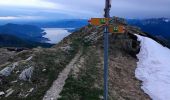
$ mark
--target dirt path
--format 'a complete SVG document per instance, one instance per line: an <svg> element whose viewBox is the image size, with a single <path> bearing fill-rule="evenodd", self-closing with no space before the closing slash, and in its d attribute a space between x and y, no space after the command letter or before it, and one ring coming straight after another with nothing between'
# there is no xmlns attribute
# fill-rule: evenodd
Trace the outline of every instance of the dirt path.
<svg viewBox="0 0 170 100"><path fill-rule="evenodd" d="M81 56L81 52L77 53L76 55L72 60L65 68L59 75L57 79L57 80L54 81L52 86L51 87L46 93L43 99L44 100L56 100L61 96L59 95L63 88L63 87L65 84L66 79L67 79L70 72L73 67L73 66L80 57Z"/></svg>

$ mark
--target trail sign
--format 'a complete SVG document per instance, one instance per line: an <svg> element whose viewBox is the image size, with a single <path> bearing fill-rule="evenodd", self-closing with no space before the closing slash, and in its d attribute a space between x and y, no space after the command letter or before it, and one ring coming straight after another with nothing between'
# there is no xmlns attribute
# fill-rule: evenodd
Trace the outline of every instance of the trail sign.
<svg viewBox="0 0 170 100"><path fill-rule="evenodd" d="M109 28L109 32L112 33L125 33L125 27L122 25L110 25Z"/></svg>
<svg viewBox="0 0 170 100"><path fill-rule="evenodd" d="M109 18L91 18L89 21L90 24L93 25L97 26L104 25L108 25L109 23Z"/></svg>

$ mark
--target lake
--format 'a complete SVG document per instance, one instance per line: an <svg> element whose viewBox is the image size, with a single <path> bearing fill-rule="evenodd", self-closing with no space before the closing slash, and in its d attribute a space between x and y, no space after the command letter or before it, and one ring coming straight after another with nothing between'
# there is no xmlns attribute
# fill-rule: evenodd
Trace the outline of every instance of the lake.
<svg viewBox="0 0 170 100"><path fill-rule="evenodd" d="M49 39L50 41L47 42L50 43L54 44L58 43L66 37L72 33L68 32L68 29L72 29L70 28L42 28L47 34L42 37L44 37Z"/></svg>

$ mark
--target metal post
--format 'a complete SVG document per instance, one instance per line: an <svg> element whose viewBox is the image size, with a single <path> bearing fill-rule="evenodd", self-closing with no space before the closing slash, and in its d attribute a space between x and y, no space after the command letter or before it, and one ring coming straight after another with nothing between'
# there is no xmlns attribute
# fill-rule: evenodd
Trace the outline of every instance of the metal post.
<svg viewBox="0 0 170 100"><path fill-rule="evenodd" d="M108 22L106 26L105 25L104 36L104 100L108 100L108 56L109 42L109 35L108 37L109 33L108 28L109 30L108 26ZM110 0L106 0L106 3L104 11L105 11L104 17L106 18L110 18L109 12L110 12L111 5L111 1Z"/></svg>

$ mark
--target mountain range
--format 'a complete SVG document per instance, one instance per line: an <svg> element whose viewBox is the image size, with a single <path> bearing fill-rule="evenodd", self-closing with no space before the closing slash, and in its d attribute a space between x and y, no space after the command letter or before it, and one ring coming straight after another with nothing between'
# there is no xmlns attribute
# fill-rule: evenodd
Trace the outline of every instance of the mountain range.
<svg viewBox="0 0 170 100"><path fill-rule="evenodd" d="M88 21L85 19L68 19L66 20L51 21L41 22L31 22L27 23L17 22L17 24L13 24L11 23L3 25L0 26L0 34L1 38L0 42L0 46L9 46L13 44L15 44L12 46L26 46L31 47L33 44L37 44L33 46L42 44L49 45L45 43L48 39L42 36L46 34L42 28L46 27L49 28L74 28L72 29L68 29L69 32L73 32L84 26L88 25ZM170 19L166 18L152 18L148 19L128 19L126 20L129 25L136 26L140 28L141 30L158 39L162 41L170 47ZM16 40L15 41L15 42L12 41ZM32 45L30 45L31 43ZM17 44L18 43L20 44Z"/></svg>
<svg viewBox="0 0 170 100"><path fill-rule="evenodd" d="M31 25L27 25L12 24L8 24L0 26L0 47L30 47L28 48L32 47L41 46L47 47L46 46L48 47L52 45L44 42L48 41L48 39L43 37L46 33L40 28L36 26Z"/></svg>
<svg viewBox="0 0 170 100"><path fill-rule="evenodd" d="M149 19L129 19L127 20L128 24L139 27L139 29L140 27L142 31L149 33L149 34L158 38L164 41L168 44L170 45L170 19L168 18L153 18Z"/></svg>
<svg viewBox="0 0 170 100"><path fill-rule="evenodd" d="M84 26L88 25L88 20L86 19L65 19L61 20L51 21L37 22L33 22L27 23L25 24L34 25L39 27L48 28L80 28Z"/></svg>

